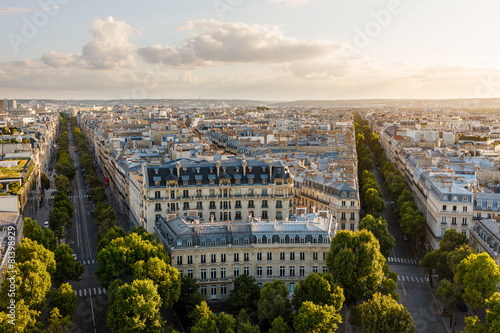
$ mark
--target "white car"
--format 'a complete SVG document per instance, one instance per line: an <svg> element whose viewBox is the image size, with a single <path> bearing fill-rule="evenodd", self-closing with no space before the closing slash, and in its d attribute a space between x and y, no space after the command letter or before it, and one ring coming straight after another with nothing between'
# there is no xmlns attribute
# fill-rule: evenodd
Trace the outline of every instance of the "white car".
<svg viewBox="0 0 500 333"><path fill-rule="evenodd" d="M45 221L44 224L44 228L49 228L49 221Z"/></svg>
<svg viewBox="0 0 500 333"><path fill-rule="evenodd" d="M72 254L73 257L76 262L77 259L77 255L76 254Z"/></svg>

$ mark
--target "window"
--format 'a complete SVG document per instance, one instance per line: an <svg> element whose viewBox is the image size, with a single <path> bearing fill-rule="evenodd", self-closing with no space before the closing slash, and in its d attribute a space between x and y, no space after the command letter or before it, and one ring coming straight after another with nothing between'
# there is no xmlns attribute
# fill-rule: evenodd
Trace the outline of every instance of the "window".
<svg viewBox="0 0 500 333"><path fill-rule="evenodd" d="M350 225L350 230L353 231L354 231L355 227L355 226L352 222ZM324 242L324 243L328 242L325 240L327 240L325 237Z"/></svg>
<svg viewBox="0 0 500 333"><path fill-rule="evenodd" d="M216 268L212 268L211 271L211 279L216 279L217 274L216 273Z"/></svg>
<svg viewBox="0 0 500 333"><path fill-rule="evenodd" d="M160 191L155 191L155 198L157 199L161 198Z"/></svg>
<svg viewBox="0 0 500 333"><path fill-rule="evenodd" d="M443 205L442 208L443 211L446 211L447 207L446 205Z"/></svg>
<svg viewBox="0 0 500 333"><path fill-rule="evenodd" d="M326 260L326 252L323 252L323 260Z"/></svg>
<svg viewBox="0 0 500 333"><path fill-rule="evenodd" d="M247 265L247 267L244 267L244 274L248 276L250 275L250 269Z"/></svg>
<svg viewBox="0 0 500 333"><path fill-rule="evenodd" d="M235 208L242 208L241 203L240 199L239 201L238 199L235 203Z"/></svg>
<svg viewBox="0 0 500 333"><path fill-rule="evenodd" d="M170 191L170 199L175 199L175 191L171 190L173 191Z"/></svg>
<svg viewBox="0 0 500 333"><path fill-rule="evenodd" d="M457 221L457 218L456 217L452 217L452 222L451 223L452 225L456 225L457 223L456 219Z"/></svg>
<svg viewBox="0 0 500 333"><path fill-rule="evenodd" d="M294 283L290 283L289 288L289 293L293 295L294 293Z"/></svg>
<svg viewBox="0 0 500 333"><path fill-rule="evenodd" d="M268 212L266 211L262 211L262 219L268 219Z"/></svg>
<svg viewBox="0 0 500 333"><path fill-rule="evenodd" d="M188 270L187 272L187 276L191 278L193 278L193 270Z"/></svg>
<svg viewBox="0 0 500 333"><path fill-rule="evenodd" d="M318 252L313 252L313 260L318 260Z"/></svg>
<svg viewBox="0 0 500 333"><path fill-rule="evenodd" d="M189 202L184 202L183 205L183 210L189 210Z"/></svg>
<svg viewBox="0 0 500 333"><path fill-rule="evenodd" d="M280 260L283 260L281 261L285 260L285 252L280 252Z"/></svg>
<svg viewBox="0 0 500 333"><path fill-rule="evenodd" d="M480 219L481 219L481 213L477 213L477 218Z"/></svg>
<svg viewBox="0 0 500 333"><path fill-rule="evenodd" d="M350 214L350 220L355 220L355 214L356 213L352 212Z"/></svg>
<svg viewBox="0 0 500 333"><path fill-rule="evenodd" d="M462 225L466 226L468 223L468 219L466 218L462 218Z"/></svg>
<svg viewBox="0 0 500 333"><path fill-rule="evenodd" d="M463 212L467 212L467 206L464 206L463 208Z"/></svg>
<svg viewBox="0 0 500 333"><path fill-rule="evenodd" d="M328 267L327 266L323 266L323 273L326 274L328 273Z"/></svg>
<svg viewBox="0 0 500 333"><path fill-rule="evenodd" d="M226 278L226 268L221 268L220 275L221 278L224 279Z"/></svg>
<svg viewBox="0 0 500 333"><path fill-rule="evenodd" d="M185 198L189 197L189 190L183 190L183 197Z"/></svg>
<svg viewBox="0 0 500 333"><path fill-rule="evenodd" d="M202 296L206 296L207 291L206 286L205 287L204 285L200 287L200 292Z"/></svg>
<svg viewBox="0 0 500 333"><path fill-rule="evenodd" d="M441 237L443 237L446 230L447 229L443 228L441 230Z"/></svg>
<svg viewBox="0 0 500 333"><path fill-rule="evenodd" d="M183 257L181 256L177 256L177 265L182 265Z"/></svg>
<svg viewBox="0 0 500 333"><path fill-rule="evenodd" d="M341 204L342 207L345 207L346 205L346 201L342 201Z"/></svg>
<svg viewBox="0 0 500 333"><path fill-rule="evenodd" d="M249 261L249 253L244 253L244 261Z"/></svg>
<svg viewBox="0 0 500 333"><path fill-rule="evenodd" d="M193 259L192 255L188 255L187 258L187 262L188 264L192 264L193 263Z"/></svg>
<svg viewBox="0 0 500 333"><path fill-rule="evenodd" d="M453 206L453 211L457 211L457 206Z"/></svg>
<svg viewBox="0 0 500 333"><path fill-rule="evenodd" d="M277 211L276 214L276 219L280 220L284 217L282 217L282 212L281 211Z"/></svg>
<svg viewBox="0 0 500 333"><path fill-rule="evenodd" d="M441 224L446 224L447 223L446 219L447 219L444 215L442 218Z"/></svg>
<svg viewBox="0 0 500 333"><path fill-rule="evenodd" d="M268 207L268 203L267 200L262 200L262 204L261 207L263 208L267 208Z"/></svg>
<svg viewBox="0 0 500 333"><path fill-rule="evenodd" d="M216 296L217 292L217 288L216 285L212 285L211 288L211 295L214 296ZM211 297L213 298L215 297Z"/></svg>
<svg viewBox="0 0 500 333"><path fill-rule="evenodd" d="M215 263L216 261L216 254L211 254L211 263Z"/></svg>
<svg viewBox="0 0 500 333"><path fill-rule="evenodd" d="M233 273L233 277L235 277L235 278L239 276L239 267L234 267Z"/></svg>
<svg viewBox="0 0 500 333"><path fill-rule="evenodd" d="M242 218L241 211L236 211L235 214L235 219L237 220L241 220Z"/></svg>
<svg viewBox="0 0 500 333"><path fill-rule="evenodd" d="M280 277L284 277L285 275L285 266L280 266Z"/></svg>
<svg viewBox="0 0 500 333"><path fill-rule="evenodd" d="M341 212L341 219L344 220L346 219L346 212Z"/></svg>
<svg viewBox="0 0 500 333"><path fill-rule="evenodd" d="M237 262L239 261L239 253L234 253L234 261Z"/></svg>
<svg viewBox="0 0 500 333"><path fill-rule="evenodd" d="M202 280L206 280L207 276L206 275L206 269L201 269L201 274L200 279Z"/></svg>
<svg viewBox="0 0 500 333"><path fill-rule="evenodd" d="M466 235L467 234L467 230L462 230L462 234Z"/></svg>
<svg viewBox="0 0 500 333"><path fill-rule="evenodd" d="M300 266L299 270L299 274L302 278L303 277L305 276L305 266Z"/></svg>
<svg viewBox="0 0 500 333"><path fill-rule="evenodd" d="M262 276L262 266L258 266L257 269L257 274L255 275L259 276Z"/></svg>
<svg viewBox="0 0 500 333"><path fill-rule="evenodd" d="M341 223L341 230L345 230L346 224L345 223Z"/></svg>
<svg viewBox="0 0 500 333"><path fill-rule="evenodd" d="M318 273L318 266L313 266L312 269L313 274L314 273Z"/></svg>
<svg viewBox="0 0 500 333"><path fill-rule="evenodd" d="M267 189L262 189L262 194L263 196L267 196L268 194L268 193Z"/></svg>
<svg viewBox="0 0 500 333"><path fill-rule="evenodd" d="M291 277L295 276L295 266L290 266L290 272L289 276L291 276Z"/></svg>
<svg viewBox="0 0 500 333"><path fill-rule="evenodd" d="M215 201L210 201L209 204L209 209L216 209Z"/></svg>
<svg viewBox="0 0 500 333"><path fill-rule="evenodd" d="M161 208L161 204L160 203L156 203L155 206L155 211L161 211L162 209Z"/></svg>
<svg viewBox="0 0 500 333"><path fill-rule="evenodd" d="M283 208L282 201L281 200L277 200L276 203L276 208Z"/></svg>
<svg viewBox="0 0 500 333"><path fill-rule="evenodd" d="M203 209L203 205L202 202L197 202L196 208L199 209Z"/></svg>
<svg viewBox="0 0 500 333"><path fill-rule="evenodd" d="M268 252L267 255L267 260L270 261L272 260L272 252Z"/></svg>
<svg viewBox="0 0 500 333"><path fill-rule="evenodd" d="M255 208L254 204L254 200L249 200L248 204L248 208Z"/></svg>
<svg viewBox="0 0 500 333"><path fill-rule="evenodd" d="M257 261L261 261L262 259L262 253L260 252L258 253L257 254Z"/></svg>
<svg viewBox="0 0 500 333"><path fill-rule="evenodd" d="M273 274L273 267L271 266L267 266L267 276L272 276Z"/></svg>
<svg viewBox="0 0 500 333"><path fill-rule="evenodd" d="M206 255L201 255L201 261L199 262L203 263L206 263Z"/></svg>
<svg viewBox="0 0 500 333"><path fill-rule="evenodd" d="M224 254L221 254L221 262L226 262L226 254L222 253Z"/></svg>
<svg viewBox="0 0 500 333"><path fill-rule="evenodd" d="M295 260L295 252L290 252L290 260Z"/></svg>
<svg viewBox="0 0 500 333"><path fill-rule="evenodd" d="M258 284L257 282L257 286L258 286L261 291L263 286L262 283L259 282Z"/></svg>
<svg viewBox="0 0 500 333"><path fill-rule="evenodd" d="M351 207L354 207L355 205L355 201L351 201L350 204ZM353 191L353 193L354 193L354 192Z"/></svg>

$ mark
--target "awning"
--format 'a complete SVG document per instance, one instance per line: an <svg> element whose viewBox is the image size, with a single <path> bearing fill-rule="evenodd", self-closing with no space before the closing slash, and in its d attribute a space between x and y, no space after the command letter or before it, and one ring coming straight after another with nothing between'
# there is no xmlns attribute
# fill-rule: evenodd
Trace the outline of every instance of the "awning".
<svg viewBox="0 0 500 333"><path fill-rule="evenodd" d="M182 175L181 178L183 181L188 180L189 180L189 175Z"/></svg>
<svg viewBox="0 0 500 333"><path fill-rule="evenodd" d="M203 179L203 175L195 175L195 180L202 180Z"/></svg>
<svg viewBox="0 0 500 333"><path fill-rule="evenodd" d="M255 177L255 175L253 174L247 174L247 178L250 179L254 179Z"/></svg>

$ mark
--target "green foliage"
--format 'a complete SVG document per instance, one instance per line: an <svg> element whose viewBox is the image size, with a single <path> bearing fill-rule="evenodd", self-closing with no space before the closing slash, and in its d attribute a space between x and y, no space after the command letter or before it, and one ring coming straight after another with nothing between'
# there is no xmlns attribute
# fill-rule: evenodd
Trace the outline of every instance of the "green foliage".
<svg viewBox="0 0 500 333"><path fill-rule="evenodd" d="M66 244L62 244L57 247L54 253L57 265L55 274L53 276L55 285L59 285L68 281L79 281L80 277L83 273L85 269L84 265L80 262L75 260L73 255L73 251L70 246Z"/></svg>
<svg viewBox="0 0 500 333"><path fill-rule="evenodd" d="M259 300L260 296L260 289L256 282L255 277L244 274L237 277L234 281L234 285L233 289L230 293L228 303L228 308L230 313L235 314L239 313L242 309L246 311L244 312L250 313L257 310L257 304Z"/></svg>
<svg viewBox="0 0 500 333"><path fill-rule="evenodd" d="M290 332L290 329L288 325L283 319L280 315L273 320L269 333L286 333Z"/></svg>
<svg viewBox="0 0 500 333"><path fill-rule="evenodd" d="M343 289L347 305L354 305L355 303L369 298L379 287L384 279L384 269L385 259L381 253L378 241L370 231L362 230L357 232L347 231L340 231L332 240L330 250L327 255L326 261L328 268L334 279Z"/></svg>
<svg viewBox="0 0 500 333"><path fill-rule="evenodd" d="M32 220L29 218L25 218L24 223L23 229L23 233L24 237L32 240L38 242L36 243L43 245L47 249L54 252L57 243L53 231L48 228L43 229L38 225L37 221Z"/></svg>
<svg viewBox="0 0 500 333"><path fill-rule="evenodd" d="M133 267L135 263L142 260L146 261L153 257L157 257L166 262L170 261L167 253L163 247L154 241L144 240L141 236L136 233L131 233L123 237L114 239L98 253L97 257L99 264L96 274L99 279L102 286L107 288L112 281L119 278L129 282L133 277Z"/></svg>
<svg viewBox="0 0 500 333"><path fill-rule="evenodd" d="M468 333L482 333L499 332L500 324L500 293L496 292L493 296L486 300L486 304L487 308L486 313L486 320L483 325L477 316L469 317L465 318L466 325L465 332Z"/></svg>
<svg viewBox="0 0 500 333"><path fill-rule="evenodd" d="M71 186L69 178L62 174L56 177L55 177L54 181L56 189L59 191L67 193L71 192Z"/></svg>
<svg viewBox="0 0 500 333"><path fill-rule="evenodd" d="M297 333L307 333L311 332L324 333L334 332L338 329L338 325L342 322L342 318L335 307L328 305L316 305L311 302L307 301L303 303L294 319L294 327Z"/></svg>
<svg viewBox="0 0 500 333"><path fill-rule="evenodd" d="M107 198L106 192L102 186L98 186L100 187L93 188L91 189L90 194L93 202L96 204L99 202L104 202Z"/></svg>
<svg viewBox="0 0 500 333"><path fill-rule="evenodd" d="M107 314L107 326L112 332L129 333L137 332L154 333L164 332L163 323L160 316L161 300L153 281L147 280L135 280L129 284L122 285L112 292L110 305Z"/></svg>
<svg viewBox="0 0 500 333"><path fill-rule="evenodd" d="M260 293L260 298L258 302L258 318L264 322L264 327L268 327L276 317L280 316L287 322L289 322L292 314L290 301L288 297L288 290L282 280L276 280L273 282L269 282L265 283Z"/></svg>
<svg viewBox="0 0 500 333"><path fill-rule="evenodd" d="M62 317L67 317L72 318L77 306L77 297L72 288L68 283L63 283L56 289L50 302L51 306L58 309Z"/></svg>
<svg viewBox="0 0 500 333"><path fill-rule="evenodd" d="M338 311L340 310L345 300L342 288L335 284L332 276L328 274L318 273L311 273L295 287L292 303L297 310L300 308L303 302L309 301L317 305L329 305L334 307Z"/></svg>
<svg viewBox="0 0 500 333"><path fill-rule="evenodd" d="M59 242L66 237L66 230L72 225L72 221L69 215L66 210L67 209L61 208L54 208L51 213L49 217L49 226L53 231Z"/></svg>
<svg viewBox="0 0 500 333"><path fill-rule="evenodd" d="M413 321L411 314L405 309L403 305L397 303L392 297L383 295L379 293L375 293L372 299L360 305L362 325L363 325L363 332L370 333L412 333L417 331Z"/></svg>
<svg viewBox="0 0 500 333"><path fill-rule="evenodd" d="M47 270L52 276L55 272L56 268L56 263L53 251L48 250L43 246L32 240L28 238L24 238L17 247L15 252L16 256L16 262L21 263L33 260L38 260L45 264Z"/></svg>
<svg viewBox="0 0 500 333"><path fill-rule="evenodd" d="M100 238L97 248L97 253L98 253L104 248L114 239L121 238L126 236L126 232L121 228L116 226L109 230L108 230L104 236Z"/></svg>
<svg viewBox="0 0 500 333"><path fill-rule="evenodd" d="M158 291L163 303L163 307L167 308L172 306L179 299L181 283L179 271L168 264L163 260L156 257L152 257L147 261L142 260L137 262L133 265L133 275L138 279L151 279L157 287Z"/></svg>
<svg viewBox="0 0 500 333"><path fill-rule="evenodd" d="M48 331L52 333L65 333L69 331L69 327L71 323L71 320L69 316L63 316L59 313L59 309L57 307L52 309L50 313L49 320L49 324Z"/></svg>
<svg viewBox="0 0 500 333"><path fill-rule="evenodd" d="M445 232L441 241L440 242L440 249L448 252L453 251L458 248L467 243L467 236L464 234L458 232L454 229L450 229L446 231Z"/></svg>
<svg viewBox="0 0 500 333"><path fill-rule="evenodd" d="M387 258L389 256L392 249L395 245L395 240L393 236L389 233L387 221L385 221L382 217L376 218L368 214L359 222L358 230L362 230L364 229L372 232L379 242L382 255Z"/></svg>
<svg viewBox="0 0 500 333"><path fill-rule="evenodd" d="M364 200L365 210L367 214L377 215L377 216L384 211L386 207L385 203L380 194L376 189L372 188L368 188L364 194Z"/></svg>
<svg viewBox="0 0 500 333"><path fill-rule="evenodd" d="M40 311L33 310L28 307L23 299L17 299L15 306L15 311L16 315L15 320L15 326L8 322L12 319L6 312L0 312L0 331L3 333L17 333L36 332L37 320L40 315Z"/></svg>
<svg viewBox="0 0 500 333"><path fill-rule="evenodd" d="M42 185L44 189L49 189L51 186L51 182L49 178L47 177L45 173L41 173L40 177L41 181L41 185Z"/></svg>
<svg viewBox="0 0 500 333"><path fill-rule="evenodd" d="M500 281L500 270L493 259L486 253L481 253L479 254L471 254L458 264L455 276L455 281L464 288L464 293L463 298L472 308L476 309L485 305L485 299L491 298L497 289L497 286Z"/></svg>
<svg viewBox="0 0 500 333"><path fill-rule="evenodd" d="M196 285L196 280L188 276L184 276L181 280L180 296L178 300L175 304L174 308L180 319L184 323L188 323L188 315L192 313L196 307L202 303L203 299L202 295L199 293L197 283Z"/></svg>

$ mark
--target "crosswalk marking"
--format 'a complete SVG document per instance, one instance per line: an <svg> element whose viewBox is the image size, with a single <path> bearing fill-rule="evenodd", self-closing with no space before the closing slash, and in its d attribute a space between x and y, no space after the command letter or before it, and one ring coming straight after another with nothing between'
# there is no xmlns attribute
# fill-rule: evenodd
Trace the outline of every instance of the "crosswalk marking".
<svg viewBox="0 0 500 333"><path fill-rule="evenodd" d="M94 259L84 259L86 260L81 260L82 264L85 265L97 264L97 261Z"/></svg>
<svg viewBox="0 0 500 333"><path fill-rule="evenodd" d="M84 296L87 296L87 289L83 289Z"/></svg>
<svg viewBox="0 0 500 333"><path fill-rule="evenodd" d="M88 296L92 296L103 295L107 294L107 290L104 288L99 287L95 287L93 288L88 288L84 289L74 290L75 295L79 296L80 297L84 296L85 298L88 294Z"/></svg>
<svg viewBox="0 0 500 333"><path fill-rule="evenodd" d="M95 295L97 295L96 288L93 288L94 294Z"/></svg>
<svg viewBox="0 0 500 333"><path fill-rule="evenodd" d="M414 259L405 258L393 257L388 257L387 260L388 262L395 263L407 264L418 265L418 261Z"/></svg>
<svg viewBox="0 0 500 333"><path fill-rule="evenodd" d="M413 276L407 276L401 275L398 277L398 281L402 282L411 283L419 283L423 284L426 283L426 282L423 277Z"/></svg>
<svg viewBox="0 0 500 333"><path fill-rule="evenodd" d="M410 276L410 277L413 283L414 281L415 283L413 276Z"/></svg>

